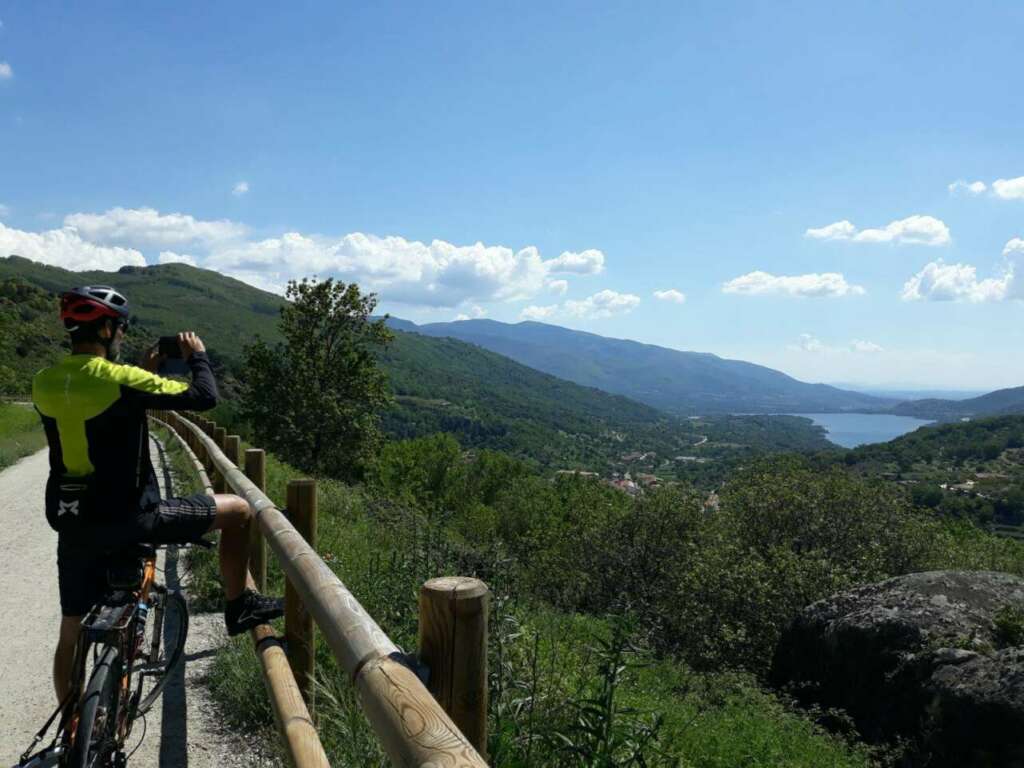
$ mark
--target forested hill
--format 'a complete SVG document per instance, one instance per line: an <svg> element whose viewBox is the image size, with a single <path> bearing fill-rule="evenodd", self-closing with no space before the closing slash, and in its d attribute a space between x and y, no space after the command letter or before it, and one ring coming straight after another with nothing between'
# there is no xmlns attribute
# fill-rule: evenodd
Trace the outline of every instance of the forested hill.
<svg viewBox="0 0 1024 768"><path fill-rule="evenodd" d="M510 324L489 320L471 320L449 323L434 323L417 326L407 321L395 320L392 326L426 335L450 337L470 342L561 378L628 397L675 414L872 411L896 402L825 385L801 382L779 371L747 362L720 358L714 354L680 351L628 340L614 339L537 322Z"/></svg>
<svg viewBox="0 0 1024 768"><path fill-rule="evenodd" d="M936 509L949 516L968 517L985 524L1018 525L1024 522L1024 416L1004 416L965 422L924 427L886 443L861 446L840 457L833 456L830 461L841 461L853 471L866 477L888 477L909 486L913 498L919 505Z"/></svg>
<svg viewBox="0 0 1024 768"><path fill-rule="evenodd" d="M134 342L183 331L183 325L200 332L211 351L211 358L222 359L229 367L241 361L241 344L257 335L270 339L277 339L277 321L282 298L213 271L200 269L184 264L171 264L136 267L127 266L116 272L91 271L73 272L15 256L0 258L0 283L17 280L56 295L76 285L97 284L112 284L128 296L136 324L130 335ZM47 315L52 327L62 341L63 332L55 316Z"/></svg>
<svg viewBox="0 0 1024 768"><path fill-rule="evenodd" d="M707 437L702 455L744 455L752 451L827 448L820 430L798 419L760 420L734 417L694 422L668 415L636 401L559 379L462 341L396 331L394 343L381 357L396 396L396 406L385 414L385 427L393 436L408 437L443 431L454 433L465 446L495 448L554 467L606 468L626 454L645 453L653 464L635 468L648 471ZM279 339L275 320L283 299L212 271L176 264L124 269L119 272L71 272L18 258L0 259L0 322L5 342L0 383L10 393L27 393L32 373L62 354L66 338L57 320L55 294L71 286L89 282L113 284L127 294L139 323L129 335L126 360L160 335L175 333L186 325L204 337L230 393L233 379L240 375L241 349L258 334L273 343Z"/></svg>
<svg viewBox="0 0 1024 768"><path fill-rule="evenodd" d="M890 411L895 414L927 419L950 421L961 418L968 418L1009 414L1024 414L1024 386L993 391L978 397L962 400L927 399L900 403Z"/></svg>

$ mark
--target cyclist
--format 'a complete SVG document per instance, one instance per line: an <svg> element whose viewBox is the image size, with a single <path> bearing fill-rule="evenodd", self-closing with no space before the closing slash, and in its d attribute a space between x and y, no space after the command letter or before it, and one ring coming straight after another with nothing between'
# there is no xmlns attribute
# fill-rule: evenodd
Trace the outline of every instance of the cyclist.
<svg viewBox="0 0 1024 768"><path fill-rule="evenodd" d="M192 331L177 334L181 353L191 371L191 385L154 374L161 360L155 349L149 351L144 368L119 364L120 346L129 325L128 301L110 286L84 286L62 294L59 314L71 338L72 352L54 366L41 370L33 379L33 402L42 420L49 446L50 472L46 487L46 517L58 534L57 561L62 620L52 671L58 700L62 701L69 690L74 651L82 618L102 597L106 589L106 567L111 554L133 543L169 544L194 542L211 530L220 529L220 569L226 595L225 622L231 636L283 614L282 600L259 596L248 573L248 527L252 513L246 500L232 493L162 499L150 457L146 409L208 410L216 404L217 387L202 340Z"/></svg>

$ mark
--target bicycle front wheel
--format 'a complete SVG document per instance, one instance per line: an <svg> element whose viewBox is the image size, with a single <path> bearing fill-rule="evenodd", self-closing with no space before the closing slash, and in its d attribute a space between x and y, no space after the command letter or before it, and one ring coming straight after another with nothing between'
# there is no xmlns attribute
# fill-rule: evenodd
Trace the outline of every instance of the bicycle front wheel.
<svg viewBox="0 0 1024 768"><path fill-rule="evenodd" d="M152 614L154 618L150 630L149 661L139 668L145 679L153 679L152 686L139 703L132 717L137 718L147 713L162 693L165 686L182 659L189 626L189 618L186 601L178 591L165 591L158 595L156 607Z"/></svg>
<svg viewBox="0 0 1024 768"><path fill-rule="evenodd" d="M116 735L119 701L119 693L122 664L118 649L113 646L107 646L94 667L80 709L80 714L69 762L70 768L99 768L108 764L116 748Z"/></svg>

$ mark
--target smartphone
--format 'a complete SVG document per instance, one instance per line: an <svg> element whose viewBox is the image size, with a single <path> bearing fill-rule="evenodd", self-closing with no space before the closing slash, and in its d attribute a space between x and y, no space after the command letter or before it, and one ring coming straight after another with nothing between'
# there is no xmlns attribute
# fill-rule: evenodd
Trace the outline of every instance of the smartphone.
<svg viewBox="0 0 1024 768"><path fill-rule="evenodd" d="M158 347L158 354L169 359L182 359L182 354L179 342L177 336L164 336L159 338Z"/></svg>

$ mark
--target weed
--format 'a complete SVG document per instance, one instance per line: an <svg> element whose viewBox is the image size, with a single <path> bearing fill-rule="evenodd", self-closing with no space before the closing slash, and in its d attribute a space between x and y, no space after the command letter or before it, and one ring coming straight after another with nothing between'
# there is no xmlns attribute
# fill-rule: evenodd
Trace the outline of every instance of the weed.
<svg viewBox="0 0 1024 768"><path fill-rule="evenodd" d="M996 639L999 645L1003 647L1024 645L1024 608L1014 605L1006 605L996 612L993 619Z"/></svg>

